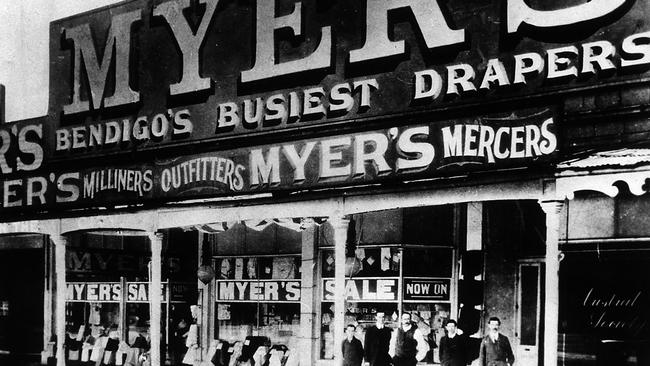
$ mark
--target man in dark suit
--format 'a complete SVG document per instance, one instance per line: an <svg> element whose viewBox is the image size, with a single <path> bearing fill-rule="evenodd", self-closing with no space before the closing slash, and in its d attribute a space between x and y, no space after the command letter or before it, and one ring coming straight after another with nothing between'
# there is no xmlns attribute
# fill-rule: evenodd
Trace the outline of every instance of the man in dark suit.
<svg viewBox="0 0 650 366"><path fill-rule="evenodd" d="M371 366L387 366L391 364L391 359L388 353L391 336L391 329L385 327L384 320L385 313L381 312L377 312L375 317L376 319L376 324L368 328L366 331L364 342L364 349L365 359L369 364Z"/></svg>
<svg viewBox="0 0 650 366"><path fill-rule="evenodd" d="M468 352L467 341L465 337L457 331L457 324L455 320L451 319L447 321L445 328L447 329L447 334L440 339L439 352L440 361L442 366L465 366L468 362Z"/></svg>
<svg viewBox="0 0 650 366"><path fill-rule="evenodd" d="M507 337L499 333L500 319L496 317L491 317L488 321L488 327L489 331L488 335L483 338L480 346L479 359L479 366L512 366L514 363L514 355L512 351L511 346Z"/></svg>
<svg viewBox="0 0 650 366"><path fill-rule="evenodd" d="M356 327L352 324L348 324L346 328L346 337L342 344L342 356L343 360L342 365L345 366L360 366L362 363L364 354L362 346L361 341L354 337Z"/></svg>

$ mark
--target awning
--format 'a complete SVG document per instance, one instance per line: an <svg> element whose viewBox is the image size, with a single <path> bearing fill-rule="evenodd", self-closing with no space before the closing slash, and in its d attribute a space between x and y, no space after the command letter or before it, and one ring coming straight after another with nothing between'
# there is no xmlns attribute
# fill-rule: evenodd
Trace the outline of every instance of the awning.
<svg viewBox="0 0 650 366"><path fill-rule="evenodd" d="M650 185L646 185L646 181L650 182L650 149L640 148L636 149L621 149L594 153L584 158L569 160L558 164L556 176L556 192L560 197L572 199L576 191L599 191L611 197L618 195L620 189L615 185L621 182L627 184L631 193L638 196L647 193Z"/></svg>

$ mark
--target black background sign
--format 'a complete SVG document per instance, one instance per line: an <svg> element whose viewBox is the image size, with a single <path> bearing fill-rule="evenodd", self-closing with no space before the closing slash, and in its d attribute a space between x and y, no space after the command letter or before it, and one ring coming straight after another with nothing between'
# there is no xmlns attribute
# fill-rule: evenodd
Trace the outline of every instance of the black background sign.
<svg viewBox="0 0 650 366"><path fill-rule="evenodd" d="M189 46L191 39L179 37L169 24L170 15L160 15L170 3L136 0L50 23L50 87L49 114L52 120L46 127L47 152L55 152L55 130L66 130L70 147L56 150L58 156L100 155L109 152L139 150L157 146L218 139L267 131L292 130L314 125L331 126L372 123L373 119L425 111L444 111L448 109L551 95L585 85L606 85L625 79L644 79L648 70L635 68L623 69L622 58L630 65L643 58L640 48L647 43L647 37L626 38L646 32L647 2L641 1L590 1L608 12L593 19L575 19L576 25L540 28L526 24L507 29L517 15L504 1L453 0L442 3L430 1L412 1L414 9L381 10L372 1L336 1L325 4L315 0L303 0L299 10L294 1L282 0L268 13L298 16L300 37L287 28L274 32L267 23L257 24L255 7L266 2L246 1L231 2L201 1L180 12L187 18L178 24L185 26L191 21L193 32L204 25L205 36L200 49L196 77L209 79L207 89L197 84L198 91L174 92L173 85L182 82L184 59L181 50ZM295 117L285 119L268 119L230 124L218 122L226 113L222 107L230 103L243 117L246 102L253 116L259 103L264 115L279 108ZM90 49L93 45L96 59L90 60L108 76L95 71L95 85L104 86L104 97L90 102L90 87L74 56L83 47ZM536 14L527 18L532 22L545 16L543 11L564 9L575 18L591 13L573 7L590 5L580 1L553 0L524 2ZM245 76L264 60L255 57L261 46L276 55L275 64L286 65L290 72L273 77L250 81ZM439 96L415 100L416 74L435 71L442 79ZM390 57L381 54L379 47L365 56L357 56L368 38L381 36L394 42L405 41L404 51ZM582 65L582 55L593 46L595 55L603 50L590 42L610 43L615 51L609 63ZM542 67L528 75L526 82L517 81L517 55L538 54ZM557 57L568 59L568 77L552 77L548 60L554 59L549 50L557 50ZM105 128L119 128L120 143L90 145L91 133L108 135ZM465 73L475 73L472 88L456 93L449 77ZM328 55L314 58L314 64L325 64L312 70L290 62L309 59L321 45ZM386 19L386 34L368 34L365 26L372 19ZM139 96L119 95L138 102L121 104L110 100L117 90L131 90ZM75 100L90 103L85 112L63 111ZM314 96L312 106L323 105L323 113L305 113L305 101ZM126 27L110 29L120 16L130 19ZM447 24L444 29L454 34L454 39L435 29L433 24ZM114 40L116 52L103 56L106 45ZM80 74L79 90L75 90L74 73ZM85 142L74 148L74 135ZM350 108L336 109L331 106L344 104ZM192 119L191 134L185 120ZM438 113L435 118L445 118L445 113ZM579 76L571 76L573 66ZM211 8L211 19L204 19ZM557 75L567 70L560 66ZM263 37L272 33L271 41ZM437 16L441 22L430 21Z"/></svg>
<svg viewBox="0 0 650 366"><path fill-rule="evenodd" d="M428 301L432 300L449 301L451 288L449 279L412 279L406 278L404 281L404 300L411 300Z"/></svg>

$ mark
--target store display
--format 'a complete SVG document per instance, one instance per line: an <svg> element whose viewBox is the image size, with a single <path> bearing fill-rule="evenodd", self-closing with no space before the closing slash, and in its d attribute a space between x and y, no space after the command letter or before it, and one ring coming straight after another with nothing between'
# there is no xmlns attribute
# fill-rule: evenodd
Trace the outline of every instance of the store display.
<svg viewBox="0 0 650 366"><path fill-rule="evenodd" d="M234 275L235 279L243 279L244 267L244 259L242 258L236 258L235 261L235 271Z"/></svg>
<svg viewBox="0 0 650 366"><path fill-rule="evenodd" d="M249 279L254 279L258 278L257 271L257 267L258 267L256 258L249 258L247 259L246 260L246 270L244 278Z"/></svg>
<svg viewBox="0 0 650 366"><path fill-rule="evenodd" d="M296 269L295 262L293 257L274 257L272 265L273 270L272 273L272 279L291 279L296 278Z"/></svg>
<svg viewBox="0 0 650 366"><path fill-rule="evenodd" d="M232 265L233 260L229 258L224 258L220 260L220 267L219 278L224 279L230 279L234 278L234 268L233 263Z"/></svg>

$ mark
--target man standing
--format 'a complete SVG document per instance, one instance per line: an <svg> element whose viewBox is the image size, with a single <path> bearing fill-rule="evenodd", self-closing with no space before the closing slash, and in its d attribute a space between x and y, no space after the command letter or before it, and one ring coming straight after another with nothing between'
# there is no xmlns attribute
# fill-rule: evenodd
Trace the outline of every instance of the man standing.
<svg viewBox="0 0 650 366"><path fill-rule="evenodd" d="M496 317L491 317L488 321L488 327L489 331L488 335L484 337L481 343L479 355L479 366L510 366L514 364L514 355L512 351L511 346L507 337L499 333L500 319Z"/></svg>
<svg viewBox="0 0 650 366"><path fill-rule="evenodd" d="M365 361L369 363L370 366L386 366L390 365L390 357L388 353L391 336L391 330L385 327L384 321L385 317L385 313L381 312L377 312L376 317L376 324L367 329L364 342L364 347Z"/></svg>
<svg viewBox="0 0 650 366"><path fill-rule="evenodd" d="M410 313L403 313L401 317L401 326L393 331L390 342L389 353L393 358L393 366L412 366L426 357L429 347L422 333L412 322Z"/></svg>
<svg viewBox="0 0 650 366"><path fill-rule="evenodd" d="M346 337L342 344L342 348L343 366L361 366L363 359L363 348L361 343L358 339L354 337L356 327L352 324L348 324L346 328Z"/></svg>
<svg viewBox="0 0 650 366"><path fill-rule="evenodd" d="M465 366L468 360L467 349L467 339L457 332L457 324L455 320L451 319L447 321L446 327L447 334L441 338L439 347L441 366Z"/></svg>

